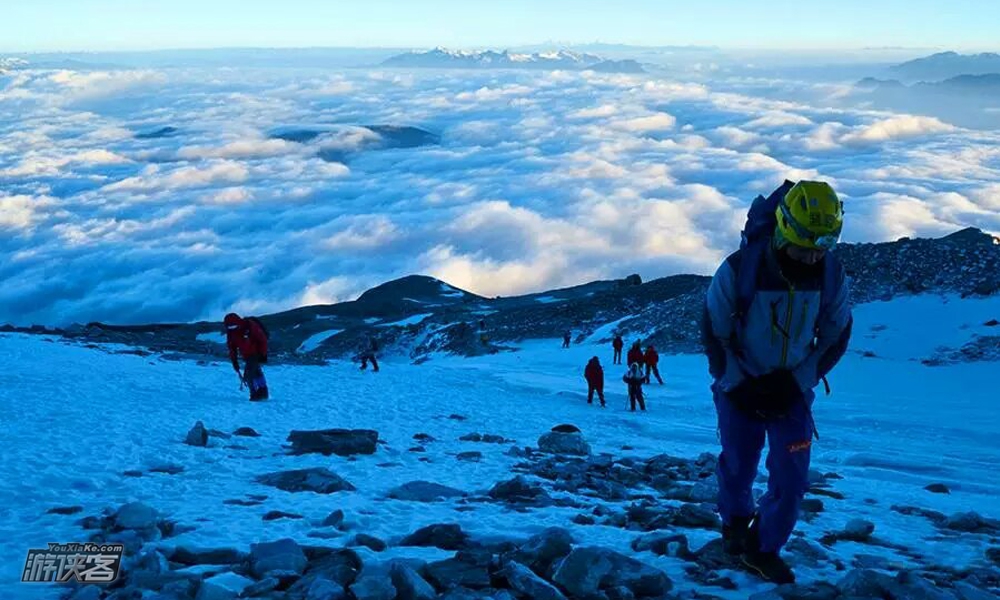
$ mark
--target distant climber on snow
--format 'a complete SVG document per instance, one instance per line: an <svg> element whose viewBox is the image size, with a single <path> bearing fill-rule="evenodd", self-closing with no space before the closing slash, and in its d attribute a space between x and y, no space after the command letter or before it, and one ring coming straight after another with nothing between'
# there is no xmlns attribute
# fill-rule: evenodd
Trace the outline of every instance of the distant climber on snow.
<svg viewBox="0 0 1000 600"><path fill-rule="evenodd" d="M632 362L622 381L627 384L631 412L635 412L637 404L642 411L646 410L642 388L645 377L641 362Z"/></svg>
<svg viewBox="0 0 1000 600"><path fill-rule="evenodd" d="M584 372L584 376L588 384L588 404L593 404L593 397L596 390L598 396L601 408L606 407L604 392L604 371L597 356L591 358L586 367Z"/></svg>
<svg viewBox="0 0 1000 600"><path fill-rule="evenodd" d="M250 400L254 401L268 399L269 395L267 384L261 365L267 362L268 344L268 334L262 323L255 317L242 318L237 313L228 313L224 319L224 323L230 359L234 369L240 377L242 383L249 388ZM245 362L245 369L241 372L238 358L241 354Z"/></svg>
<svg viewBox="0 0 1000 600"><path fill-rule="evenodd" d="M613 348L614 352L613 357L613 364L618 365L622 364L622 353L624 345L624 342L621 335L616 333L615 337L612 343Z"/></svg>
<svg viewBox="0 0 1000 600"><path fill-rule="evenodd" d="M567 331L564 332L563 337L563 344L562 348L568 348L570 347L571 337L571 332L567 330Z"/></svg>
<svg viewBox="0 0 1000 600"><path fill-rule="evenodd" d="M654 375L661 386L664 383L658 369L659 356L653 345L648 345L644 355L645 373L645 383L650 385L651 379L651 375Z"/></svg>
<svg viewBox="0 0 1000 600"><path fill-rule="evenodd" d="M816 432L812 414L814 390L845 354L853 325L844 270L833 251L843 228L843 204L827 183L804 181L795 184L787 181L767 198L758 197L750 208L740 250L729 256L717 271L708 290L702 332L708 358L722 448L718 464L718 509L723 521L723 539L725 551L740 556L745 567L762 578L780 584L795 582L794 573L778 554L792 534L808 484L811 442ZM753 486L766 437L768 442L768 490L754 507Z"/></svg>
<svg viewBox="0 0 1000 600"><path fill-rule="evenodd" d="M379 366L376 355L379 350L379 346L375 337L370 338L367 348L363 349L360 355L361 365L360 369L363 371L367 369L368 363L371 362L373 368L373 372L379 372Z"/></svg>
<svg viewBox="0 0 1000 600"><path fill-rule="evenodd" d="M629 365L636 363L643 365L645 359L641 347L641 341L636 341L631 347L627 354L627 361Z"/></svg>

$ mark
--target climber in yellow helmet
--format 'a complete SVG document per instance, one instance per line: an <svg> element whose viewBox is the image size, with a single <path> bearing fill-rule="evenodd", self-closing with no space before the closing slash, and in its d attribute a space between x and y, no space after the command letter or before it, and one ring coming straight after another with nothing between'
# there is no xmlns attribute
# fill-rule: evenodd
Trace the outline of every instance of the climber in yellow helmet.
<svg viewBox="0 0 1000 600"><path fill-rule="evenodd" d="M778 584L794 582L794 574L779 554L795 527L802 499L807 488L811 445L815 430L811 408L815 398L814 389L845 353L850 336L852 320L844 271L834 251L843 229L843 205L831 186L821 181L786 182L767 198L758 197L750 208L741 248L726 259L715 274L707 295L703 334L717 412L722 450L717 473L719 486L718 505L722 520L725 551L738 556L751 572ZM755 504L752 489L765 440L769 443L767 493Z"/></svg>

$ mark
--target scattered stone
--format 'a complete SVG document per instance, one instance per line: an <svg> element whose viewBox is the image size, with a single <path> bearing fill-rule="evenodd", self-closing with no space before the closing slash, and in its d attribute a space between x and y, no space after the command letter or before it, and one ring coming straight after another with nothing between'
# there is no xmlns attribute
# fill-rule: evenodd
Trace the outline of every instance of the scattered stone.
<svg viewBox="0 0 1000 600"><path fill-rule="evenodd" d="M955 595L949 592L937 589L935 585L923 577L911 571L902 571L896 577L891 590L892 597L899 598L905 598L908 600L955 600Z"/></svg>
<svg viewBox="0 0 1000 600"><path fill-rule="evenodd" d="M450 498L463 497L466 493L460 490L432 482L422 481L412 481L395 488L388 493L388 497L392 499L408 501L429 503Z"/></svg>
<svg viewBox="0 0 1000 600"><path fill-rule="evenodd" d="M686 502L701 503L712 503L716 501L718 496L718 488L714 480L708 481L701 481L693 485L686 485L662 479L654 480L654 486L660 492L664 498Z"/></svg>
<svg viewBox="0 0 1000 600"><path fill-rule="evenodd" d="M1000 566L1000 547L990 547L985 552L986 558L990 561L995 565Z"/></svg>
<svg viewBox="0 0 1000 600"><path fill-rule="evenodd" d="M359 533L354 538L350 546L361 546L366 547L375 552L382 552L386 550L388 546L386 542L376 537L361 533Z"/></svg>
<svg viewBox="0 0 1000 600"><path fill-rule="evenodd" d="M572 596L584 598L598 596L601 591L617 587L628 588L636 597L663 597L672 587L672 583L665 573L636 560L604 548L594 547L578 547L557 564L552 580Z"/></svg>
<svg viewBox="0 0 1000 600"><path fill-rule="evenodd" d="M815 568L821 563L829 560L829 554L819 546L812 543L802 538L793 538L785 547L786 551L791 555L799 562L807 566Z"/></svg>
<svg viewBox="0 0 1000 600"><path fill-rule="evenodd" d="M247 553L231 548L219 548L205 549L193 547L177 546L168 557L171 562L187 566L202 565L233 565L241 563L248 558Z"/></svg>
<svg viewBox="0 0 1000 600"><path fill-rule="evenodd" d="M311 560L306 577L322 577L336 583L342 588L346 588L356 581L363 567L362 560L356 551L349 549L341 549Z"/></svg>
<svg viewBox="0 0 1000 600"><path fill-rule="evenodd" d="M204 580L199 587L198 595L196 596L196 600L234 600L239 597L247 588L254 584L253 580L247 578L232 572L216 575Z"/></svg>
<svg viewBox="0 0 1000 600"><path fill-rule="evenodd" d="M584 514L577 514L572 520L573 523L579 525L588 526L596 524L596 519L592 516Z"/></svg>
<svg viewBox="0 0 1000 600"><path fill-rule="evenodd" d="M513 554L513 559L541 575L547 574L554 563L571 552L574 540L570 532L565 529L557 527L550 527L531 537L518 548Z"/></svg>
<svg viewBox="0 0 1000 600"><path fill-rule="evenodd" d="M168 464L163 464L154 466L149 469L149 473L161 473L171 475L175 475L184 472L185 468L183 466L174 464L166 463Z"/></svg>
<svg viewBox="0 0 1000 600"><path fill-rule="evenodd" d="M408 451L412 453L422 453L427 452L425 448L421 446L417 446L410 448Z"/></svg>
<svg viewBox="0 0 1000 600"><path fill-rule="evenodd" d="M251 572L258 578L262 578L272 571L290 571L300 574L304 571L308 563L307 559L302 549L294 540L286 538L272 542L251 544L251 550L249 559Z"/></svg>
<svg viewBox="0 0 1000 600"><path fill-rule="evenodd" d="M143 476L143 472L139 470L127 470L122 473L123 476L128 477L138 478Z"/></svg>
<svg viewBox="0 0 1000 600"><path fill-rule="evenodd" d="M257 506L263 503L260 501L254 500L232 499L223 500L223 504L227 505L246 506Z"/></svg>
<svg viewBox="0 0 1000 600"><path fill-rule="evenodd" d="M571 424L563 424L555 426L551 430L552 432L572 434L577 433L581 433L581 430L577 427Z"/></svg>
<svg viewBox="0 0 1000 600"><path fill-rule="evenodd" d="M893 585L893 578L877 571L856 569L848 572L836 585L842 596L864 598L885 598L887 592Z"/></svg>
<svg viewBox="0 0 1000 600"><path fill-rule="evenodd" d="M290 492L298 492L309 491L322 494L329 494L344 491L356 491L355 487L339 476L325 468L311 468L277 472L256 477L256 482Z"/></svg>
<svg viewBox="0 0 1000 600"><path fill-rule="evenodd" d="M468 451L457 454L456 458L461 461L474 462L479 462L483 458L483 454L478 451Z"/></svg>
<svg viewBox="0 0 1000 600"><path fill-rule="evenodd" d="M452 420L461 421L466 421L467 419L468 418L461 415L455 414L451 414L448 418Z"/></svg>
<svg viewBox="0 0 1000 600"><path fill-rule="evenodd" d="M996 319L992 319L983 324L985 325L983 326L990 327L995 327L999 325L1000 325L1000 321Z"/></svg>
<svg viewBox="0 0 1000 600"><path fill-rule="evenodd" d="M330 513L322 522L322 526L339 528L343 524L345 517L345 513L339 509Z"/></svg>
<svg viewBox="0 0 1000 600"><path fill-rule="evenodd" d="M401 546L434 547L446 550L460 550L467 547L469 537L458 524L434 524L417 530L404 538L400 543Z"/></svg>
<svg viewBox="0 0 1000 600"><path fill-rule="evenodd" d="M857 569L872 569L884 571L889 570L890 566L890 562L888 558L884 556L865 554L858 554L853 558L852 565Z"/></svg>
<svg viewBox="0 0 1000 600"><path fill-rule="evenodd" d="M921 516L928 519L937 525L942 525L948 518L942 513L917 507L904 505L892 505L889 510L908 516Z"/></svg>
<svg viewBox="0 0 1000 600"><path fill-rule="evenodd" d="M401 562L395 562L391 565L390 574L394 586L398 593L397 600L432 600L438 596L434 588L412 568Z"/></svg>
<svg viewBox="0 0 1000 600"><path fill-rule="evenodd" d="M488 493L489 497L498 500L513 503L550 503L551 499L545 490L536 484L531 483L522 476L519 475L510 480L499 482L493 486Z"/></svg>
<svg viewBox="0 0 1000 600"><path fill-rule="evenodd" d="M132 530L146 530L156 528L159 518L159 513L154 509L140 502L132 502L121 506L114 515L113 519L116 526L121 529Z"/></svg>
<svg viewBox="0 0 1000 600"><path fill-rule="evenodd" d="M492 563L492 554L488 551L478 550L460 551L452 558L428 564L426 568L426 575L429 581L439 589L443 590L460 587L475 589L482 589L490 587L491 581L490 567Z"/></svg>
<svg viewBox="0 0 1000 600"><path fill-rule="evenodd" d="M248 437L262 437L257 431L252 428L248 427L241 427L234 431L233 435L237 436Z"/></svg>
<svg viewBox="0 0 1000 600"><path fill-rule="evenodd" d="M230 434L214 429L209 429L207 434L211 437L216 437L222 439L231 439L232 436Z"/></svg>
<svg viewBox="0 0 1000 600"><path fill-rule="evenodd" d="M188 433L185 440L185 443L192 446L201 447L206 447L208 440L208 433L202 421L198 421L195 425Z"/></svg>
<svg viewBox="0 0 1000 600"><path fill-rule="evenodd" d="M343 586L326 578L320 577L313 578L305 594L305 600L347 600L348 596Z"/></svg>
<svg viewBox="0 0 1000 600"><path fill-rule="evenodd" d="M488 434L470 433L459 438L459 441L482 443L503 444L511 441L499 435Z"/></svg>
<svg viewBox="0 0 1000 600"><path fill-rule="evenodd" d="M857 518L849 520L844 529L837 537L843 540L859 542L863 543L869 541L875 530L875 525L869 521Z"/></svg>
<svg viewBox="0 0 1000 600"><path fill-rule="evenodd" d="M418 433L413 436L414 440L422 443L426 443L435 442L436 438L426 433Z"/></svg>
<svg viewBox="0 0 1000 600"><path fill-rule="evenodd" d="M676 526L682 527L708 529L717 530L720 526L720 521L719 517L714 510L706 505L700 504L684 503L673 517L673 521Z"/></svg>
<svg viewBox="0 0 1000 600"><path fill-rule="evenodd" d="M814 495L823 496L838 500L844 500L846 497L842 493L832 490L821 488L813 487L809 489L809 493Z"/></svg>
<svg viewBox="0 0 1000 600"><path fill-rule="evenodd" d="M503 570L503 575L509 583L511 588L522 596L536 600L566 600L565 596L556 588L533 572L529 568L514 561L510 561Z"/></svg>
<svg viewBox="0 0 1000 600"><path fill-rule="evenodd" d="M686 535L661 532L654 532L636 538L631 545L632 549L637 552L649 551L659 556L669 556L689 561L693 556L689 548L689 543Z"/></svg>
<svg viewBox="0 0 1000 600"><path fill-rule="evenodd" d="M997 595L974 586L964 581L956 581L954 585L955 592L959 600L996 600Z"/></svg>
<svg viewBox="0 0 1000 600"><path fill-rule="evenodd" d="M397 591L393 584L389 569L381 566L370 567L366 566L355 582L349 588L354 597L358 600L395 600Z"/></svg>
<svg viewBox="0 0 1000 600"><path fill-rule="evenodd" d="M937 494L950 494L950 489L944 484L939 483L935 483L929 485L924 488L927 491Z"/></svg>
<svg viewBox="0 0 1000 600"><path fill-rule="evenodd" d="M290 513L285 512L278 510L273 510L266 513L262 518L265 521L272 521L282 519L291 519L295 520L305 518L301 515Z"/></svg>
<svg viewBox="0 0 1000 600"><path fill-rule="evenodd" d="M822 500L817 498L807 498L802 500L801 507L802 512L809 513L819 513L823 512L825 508Z"/></svg>
<svg viewBox="0 0 1000 600"><path fill-rule="evenodd" d="M327 456L334 455L345 457L357 455L370 455L375 453L379 439L378 431L368 430L329 429L310 431L292 431L287 439L292 445L290 453L294 455L317 453Z"/></svg>
<svg viewBox="0 0 1000 600"><path fill-rule="evenodd" d="M538 441L538 447L540 451L558 455L579 456L589 456L591 453L590 445L584 440L582 435L579 431L573 432L562 432L554 430L541 436Z"/></svg>
<svg viewBox="0 0 1000 600"><path fill-rule="evenodd" d="M946 529L962 532L992 534L1000 533L1000 521L992 519L987 519L973 511L958 513L946 518L941 526Z"/></svg>
<svg viewBox="0 0 1000 600"><path fill-rule="evenodd" d="M52 508L46 511L46 514L66 515L64 516L73 515L82 512L83 507L79 506L68 506L66 507L58 507Z"/></svg>

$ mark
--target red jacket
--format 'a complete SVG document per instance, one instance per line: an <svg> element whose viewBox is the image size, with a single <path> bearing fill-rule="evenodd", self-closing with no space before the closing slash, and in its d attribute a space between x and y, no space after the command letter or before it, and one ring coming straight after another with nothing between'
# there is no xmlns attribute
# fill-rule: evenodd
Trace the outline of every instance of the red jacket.
<svg viewBox="0 0 1000 600"><path fill-rule="evenodd" d="M267 355L267 339L264 333L258 325L252 321L241 318L238 323L238 328L234 330L227 329L227 344L231 360L238 369L237 352L245 359L249 357L263 357Z"/></svg>
<svg viewBox="0 0 1000 600"><path fill-rule="evenodd" d="M585 369L584 375L588 383L592 386L598 389L602 389L604 384L604 372L599 362L591 360L588 364Z"/></svg>
<svg viewBox="0 0 1000 600"><path fill-rule="evenodd" d="M627 357L627 363L630 365L634 363L644 364L644 356L641 348L634 347L629 350Z"/></svg>
<svg viewBox="0 0 1000 600"><path fill-rule="evenodd" d="M620 350L624 347L624 343L621 337L616 337L613 341L613 348L616 350Z"/></svg>
<svg viewBox="0 0 1000 600"><path fill-rule="evenodd" d="M654 347L649 347L646 352L644 356L644 360L646 365L653 366L658 366L659 356L657 352Z"/></svg>

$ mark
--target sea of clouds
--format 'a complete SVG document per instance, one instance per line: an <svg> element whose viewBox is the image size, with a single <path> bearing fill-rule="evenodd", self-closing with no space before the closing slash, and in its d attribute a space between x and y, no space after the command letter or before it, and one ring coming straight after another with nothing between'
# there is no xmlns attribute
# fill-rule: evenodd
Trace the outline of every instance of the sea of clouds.
<svg viewBox="0 0 1000 600"><path fill-rule="evenodd" d="M846 241L883 241L905 236L939 236L969 225L1000 232L1000 132L964 130L931 117L892 114L850 105L844 85L736 78L633 76L575 73L214 68L105 71L19 70L0 77L0 323L61 325L94 321L129 323L218 319L227 310L264 314L301 305L349 300L382 281L413 273L429 274L484 296L508 295L639 273L646 279L683 272L709 274L736 245L748 202L789 178L823 178L832 182L847 205ZM440 144L388 150L366 125L413 126L440 136ZM275 131L320 131L319 136L300 142L276 138Z"/></svg>

